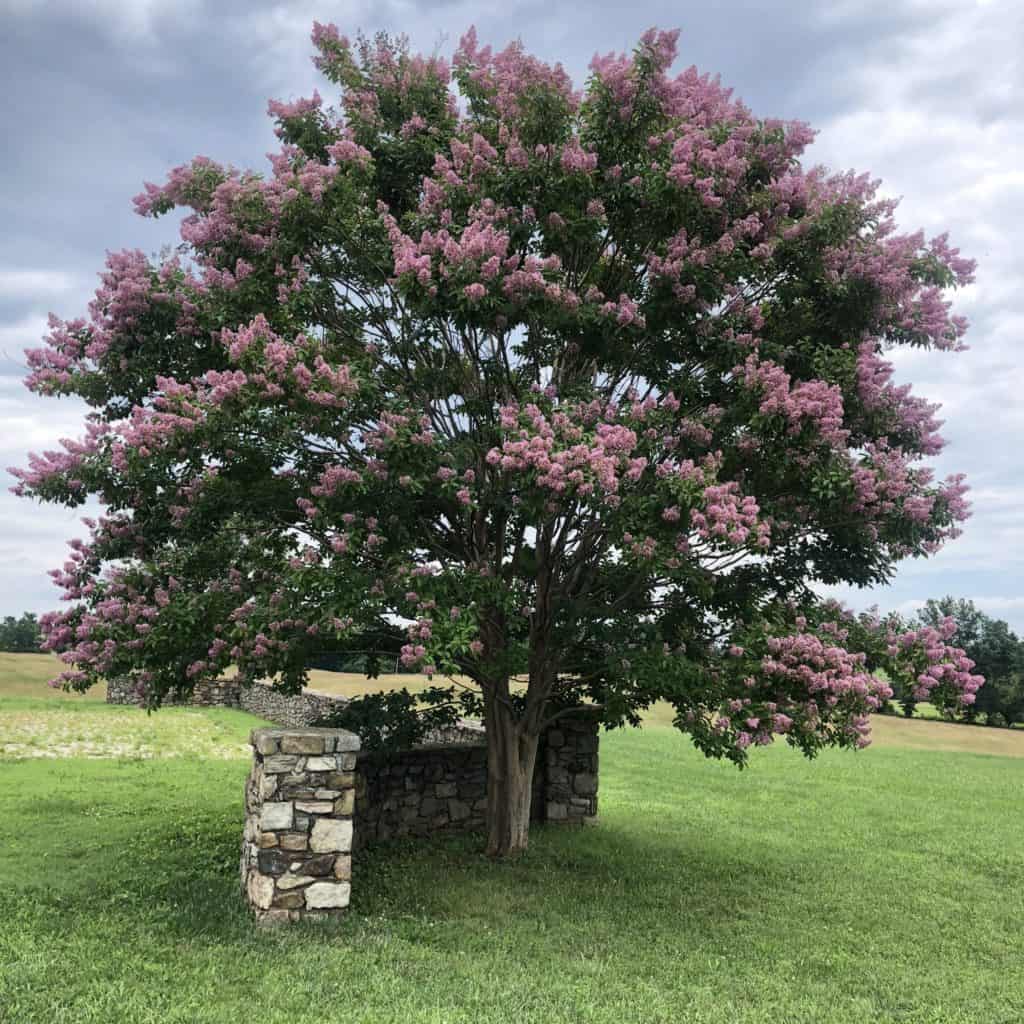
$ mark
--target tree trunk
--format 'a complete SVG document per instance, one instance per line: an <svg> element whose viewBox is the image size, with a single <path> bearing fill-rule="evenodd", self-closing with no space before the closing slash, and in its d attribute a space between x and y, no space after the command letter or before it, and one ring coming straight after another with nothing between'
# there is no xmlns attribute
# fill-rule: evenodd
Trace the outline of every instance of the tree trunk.
<svg viewBox="0 0 1024 1024"><path fill-rule="evenodd" d="M487 855L497 859L514 858L527 850L531 813L532 786L539 737L523 728L510 708L498 699L488 699L485 715L488 750L487 812Z"/></svg>

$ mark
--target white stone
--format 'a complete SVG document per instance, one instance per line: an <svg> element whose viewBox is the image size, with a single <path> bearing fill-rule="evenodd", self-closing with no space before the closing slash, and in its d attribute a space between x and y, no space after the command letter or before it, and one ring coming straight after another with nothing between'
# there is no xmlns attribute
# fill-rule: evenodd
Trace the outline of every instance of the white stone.
<svg viewBox="0 0 1024 1024"><path fill-rule="evenodd" d="M346 731L339 731L335 733L335 742L333 748L338 751L358 751L361 747L361 743L360 739L356 734Z"/></svg>
<svg viewBox="0 0 1024 1024"><path fill-rule="evenodd" d="M280 829L290 829L293 824L293 805L289 802L268 802L263 804L260 821L262 831L272 831Z"/></svg>
<svg viewBox="0 0 1024 1024"><path fill-rule="evenodd" d="M296 801L295 806L297 810L305 813L316 814L331 814L335 806L332 801Z"/></svg>
<svg viewBox="0 0 1024 1024"><path fill-rule="evenodd" d="M250 741L259 753L265 755L276 754L279 750L279 735L270 730L266 730L260 729L252 732Z"/></svg>
<svg viewBox="0 0 1024 1024"><path fill-rule="evenodd" d="M339 819L321 818L314 823L310 838L310 850L317 853L334 852L347 852L351 849L353 830L353 825L351 819Z"/></svg>
<svg viewBox="0 0 1024 1024"><path fill-rule="evenodd" d="M277 790L278 780L277 775L264 775L261 781L261 798L265 801L269 800Z"/></svg>
<svg viewBox="0 0 1024 1024"><path fill-rule="evenodd" d="M306 905L307 909L328 908L343 908L349 905L351 885L347 882L319 882L310 886L305 893Z"/></svg>
<svg viewBox="0 0 1024 1024"><path fill-rule="evenodd" d="M277 879L277 888L280 890L290 890L307 884L315 880L313 877L288 873L281 876Z"/></svg>
<svg viewBox="0 0 1024 1024"><path fill-rule="evenodd" d="M324 753L324 737L315 730L282 732L280 752L285 753L305 755L318 755Z"/></svg>
<svg viewBox="0 0 1024 1024"><path fill-rule="evenodd" d="M272 877L253 871L248 877L247 888L250 901L253 905L261 909L266 909L270 907L274 892L274 881Z"/></svg>
<svg viewBox="0 0 1024 1024"><path fill-rule="evenodd" d="M332 772L337 769L337 758L331 754L327 756L312 756L307 759L306 766L306 771L315 771Z"/></svg>

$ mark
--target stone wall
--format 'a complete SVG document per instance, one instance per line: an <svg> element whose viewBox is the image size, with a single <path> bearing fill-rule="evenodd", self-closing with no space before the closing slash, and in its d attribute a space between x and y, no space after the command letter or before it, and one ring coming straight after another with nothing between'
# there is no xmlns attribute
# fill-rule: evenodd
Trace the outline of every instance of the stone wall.
<svg viewBox="0 0 1024 1024"><path fill-rule="evenodd" d="M245 687L237 679L221 679L210 683L198 683L190 693L184 695L170 694L164 701L165 705L207 707L218 706L244 710L275 724L291 728L310 727L332 711L348 702L347 697L306 689L297 694L286 695L265 684L257 683ZM424 737L424 744L458 744L483 742L484 732L481 724L468 720L460 720L455 724L433 730ZM122 678L108 682L106 701L113 704L126 705L143 705L145 699L135 683Z"/></svg>
<svg viewBox="0 0 1024 1024"><path fill-rule="evenodd" d="M246 898L258 920L270 922L337 915L347 907L350 900L356 753L360 746L358 737L343 730L307 729L259 729L252 732L254 763L246 784L246 817L241 860L241 882Z"/></svg>
<svg viewBox="0 0 1024 1024"><path fill-rule="evenodd" d="M210 683L198 683L191 693L181 696L172 693L163 702L168 705L185 705L203 707L219 706L240 709L280 725L291 727L299 727L311 725L339 705L348 702L345 697L306 689L296 695L285 695L267 685L256 683L245 687L237 679L221 679ZM116 680L107 683L107 703L141 705L145 701L135 684L123 679Z"/></svg>
<svg viewBox="0 0 1024 1024"><path fill-rule="evenodd" d="M356 847L397 837L475 831L485 826L487 786L487 758L485 733L481 726L462 723L461 728L440 733L448 742L425 744L415 749L396 753L361 752L357 760ZM598 718L578 711L575 716L560 720L540 738L533 782L531 820L555 824L586 824L596 820L598 783Z"/></svg>
<svg viewBox="0 0 1024 1024"><path fill-rule="evenodd" d="M585 824L594 820L597 814L599 723L596 715L576 712L573 716L557 720L554 726L543 735L537 761L543 769L543 820L553 823Z"/></svg>
<svg viewBox="0 0 1024 1024"><path fill-rule="evenodd" d="M485 728L479 721L460 719L456 724L431 730L425 735L421 745L481 744L485 742Z"/></svg>
<svg viewBox="0 0 1024 1024"><path fill-rule="evenodd" d="M311 725L340 705L347 703L346 697L307 690L295 695L285 695L266 685L258 684L240 688L238 707L255 715L280 725L290 727L301 727Z"/></svg>
<svg viewBox="0 0 1024 1024"><path fill-rule="evenodd" d="M133 682L125 677L108 679L106 685L106 703L123 705L140 704L141 696Z"/></svg>
<svg viewBox="0 0 1024 1024"><path fill-rule="evenodd" d="M391 755L365 752L358 756L356 774L355 848L404 836L423 836L438 832L453 833L479 830L484 826L486 807L487 763L485 744L464 744L428 746Z"/></svg>
<svg viewBox="0 0 1024 1024"><path fill-rule="evenodd" d="M206 683L197 683L193 691L183 695L171 692L163 702L168 705L188 705L214 707L214 706L236 708L240 707L240 696L243 689L238 681L231 679L221 679ZM144 697L137 684L128 679L120 678L107 681L106 694L106 703L125 705L143 705Z"/></svg>
<svg viewBox="0 0 1024 1024"><path fill-rule="evenodd" d="M252 735L254 759L246 790L246 821L242 859L242 881L247 899L260 920L296 920L304 916L338 913L349 903L352 850L393 838L479 831L485 827L487 776L486 746L481 727L462 722L454 743L429 745L397 753L359 752L359 738L345 730L309 729L256 729ZM555 824L585 824L596 819L598 780L598 718L592 715L576 713L559 721L541 737L533 783L532 820Z"/></svg>
<svg viewBox="0 0 1024 1024"><path fill-rule="evenodd" d="M289 697L262 683L244 687L235 679L197 685L193 693L168 699L166 703L240 708L282 727L257 729L252 734L254 761L246 786L246 816L240 873L245 897L259 920L270 922L340 914L348 904L351 890L351 851L396 837L474 832L485 828L487 799L487 754L485 733L481 724L467 720L432 732L418 748L396 753L360 752L360 738L343 730L310 727L347 698L308 690ZM576 712L559 720L540 739L533 782L532 820L553 824L583 824L596 819L598 782L598 718ZM117 680L107 683L108 703L141 704L144 699L133 684Z"/></svg>

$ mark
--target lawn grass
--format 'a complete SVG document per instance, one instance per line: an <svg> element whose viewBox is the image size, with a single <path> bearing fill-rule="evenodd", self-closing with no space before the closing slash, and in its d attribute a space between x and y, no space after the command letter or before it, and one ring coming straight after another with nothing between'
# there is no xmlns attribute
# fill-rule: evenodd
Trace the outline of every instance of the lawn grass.
<svg viewBox="0 0 1024 1024"><path fill-rule="evenodd" d="M646 728L602 737L600 825L584 830L537 829L525 860L508 866L488 863L473 838L377 848L360 855L355 866L352 911L340 924L267 931L250 924L237 890L242 784L249 764L241 746L252 719L238 712L167 708L154 716L68 697L38 698L0 675L0 738L24 701L47 701L40 718L78 700L76 714L124 731L150 729L151 756L0 760L0 1021L55 1024L218 1024L230 1022L554 1022L607 1022L1009 1024L1024 1020L1024 892L1024 819L1020 812L1024 759L909 748L907 739L858 754L832 752L810 764L783 746L761 751L746 772L702 758L656 714ZM240 756L197 754L192 735L211 722ZM876 728L943 729L986 737L1003 731L879 718Z"/></svg>

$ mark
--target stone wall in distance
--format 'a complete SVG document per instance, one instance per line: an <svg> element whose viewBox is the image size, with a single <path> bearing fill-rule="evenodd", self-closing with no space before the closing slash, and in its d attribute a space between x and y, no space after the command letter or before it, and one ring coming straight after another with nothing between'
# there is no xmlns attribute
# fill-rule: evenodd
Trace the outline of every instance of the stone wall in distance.
<svg viewBox="0 0 1024 1024"><path fill-rule="evenodd" d="M336 707L347 702L345 697L306 689L296 695L285 695L267 685L256 683L246 687L234 679L221 679L210 683L198 683L190 694L180 697L172 695L165 699L165 704L204 707L228 707L244 710L274 723L289 727L310 726ZM116 679L107 683L107 702L114 704L141 705L144 699L131 681Z"/></svg>
<svg viewBox="0 0 1024 1024"><path fill-rule="evenodd" d="M339 706L347 703L347 698L306 689L296 695L285 695L266 685L256 683L247 687L239 687L238 708L285 727L298 728L311 725Z"/></svg>
<svg viewBox="0 0 1024 1024"><path fill-rule="evenodd" d="M207 683L198 683L192 692L183 695L171 693L165 700L164 704L178 706L183 705L194 706L239 708L242 686L234 679L220 679ZM124 677L107 680L106 703L125 705L144 705L144 696L134 683Z"/></svg>

